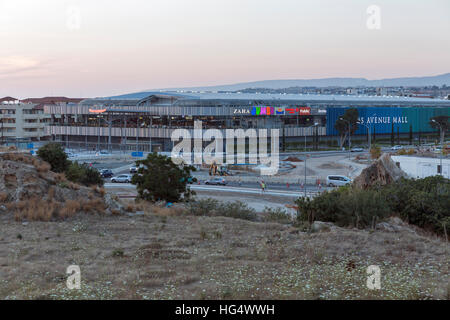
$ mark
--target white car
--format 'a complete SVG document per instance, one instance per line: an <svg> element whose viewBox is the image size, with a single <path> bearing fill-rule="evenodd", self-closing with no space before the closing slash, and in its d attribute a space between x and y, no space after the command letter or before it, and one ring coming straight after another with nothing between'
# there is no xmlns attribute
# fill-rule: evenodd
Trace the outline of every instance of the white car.
<svg viewBox="0 0 450 320"><path fill-rule="evenodd" d="M359 147L354 147L356 148L352 148L351 151L352 152L362 152L365 150L363 148Z"/></svg>
<svg viewBox="0 0 450 320"><path fill-rule="evenodd" d="M136 166L131 166L133 167L130 167L129 171L131 172L129 173L135 174L133 173L137 173L138 169Z"/></svg>
<svg viewBox="0 0 450 320"><path fill-rule="evenodd" d="M344 186L352 183L352 179L349 178L345 176L337 175L328 175L326 181L327 186L334 187Z"/></svg>
<svg viewBox="0 0 450 320"><path fill-rule="evenodd" d="M394 145L396 146L391 147L391 150L395 151L403 149L403 147L399 145Z"/></svg>
<svg viewBox="0 0 450 320"><path fill-rule="evenodd" d="M122 174L111 178L111 182L114 183L131 183L132 175L126 174Z"/></svg>

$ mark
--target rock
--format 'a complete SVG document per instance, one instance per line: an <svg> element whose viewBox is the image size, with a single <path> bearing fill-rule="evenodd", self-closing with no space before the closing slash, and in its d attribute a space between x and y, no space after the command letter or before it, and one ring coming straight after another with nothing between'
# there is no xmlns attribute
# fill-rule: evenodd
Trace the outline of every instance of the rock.
<svg viewBox="0 0 450 320"><path fill-rule="evenodd" d="M314 232L327 232L331 230L334 226L334 224L329 222L316 221L315 220L311 226L311 231Z"/></svg>
<svg viewBox="0 0 450 320"><path fill-rule="evenodd" d="M122 213L124 213L124 209L122 204L118 201L110 194L106 193L104 197L105 203L106 204L108 208L107 212L110 213L111 213L114 211Z"/></svg>
<svg viewBox="0 0 450 320"><path fill-rule="evenodd" d="M397 166L388 154L383 154L380 158L368 167L363 170L359 176L355 178L353 184L358 187L362 189L366 189L374 185L386 185L398 180L402 177L407 177L407 174L399 168Z"/></svg>
<svg viewBox="0 0 450 320"><path fill-rule="evenodd" d="M391 217L388 221L385 222L381 222L376 225L374 229L387 232L400 232L405 231L409 232L416 233L415 229L397 217Z"/></svg>

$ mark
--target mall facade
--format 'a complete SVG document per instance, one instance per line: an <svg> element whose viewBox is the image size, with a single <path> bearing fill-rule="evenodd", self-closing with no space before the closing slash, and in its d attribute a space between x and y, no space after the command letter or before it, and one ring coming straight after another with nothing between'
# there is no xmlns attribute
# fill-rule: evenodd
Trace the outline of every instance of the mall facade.
<svg viewBox="0 0 450 320"><path fill-rule="evenodd" d="M360 116L361 125L355 135L365 135L369 128L379 134L391 134L393 124L396 132L405 133L411 130L415 133L437 132L429 126L430 118L437 115L450 115L450 101L424 98L351 96L279 94L209 93L147 92L134 95L127 95L110 98L86 99L78 103L64 103L44 105L44 112L52 117L45 129L51 140L63 143L68 147L92 150L117 149L139 151L170 151L175 143L171 139L173 131L180 128L194 130L194 121L201 121L203 129L279 129L280 141L301 142L305 140L334 138L338 134L334 128L335 121L349 108L357 108Z"/></svg>

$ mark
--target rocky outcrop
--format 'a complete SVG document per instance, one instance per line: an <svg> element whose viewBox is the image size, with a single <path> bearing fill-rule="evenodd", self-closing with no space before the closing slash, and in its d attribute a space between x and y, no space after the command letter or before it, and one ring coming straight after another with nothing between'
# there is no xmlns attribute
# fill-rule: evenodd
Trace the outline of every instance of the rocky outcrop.
<svg viewBox="0 0 450 320"><path fill-rule="evenodd" d="M354 185L362 189L366 189L374 185L386 185L391 183L397 180L402 177L407 177L407 174L399 168L397 166L388 154L383 154L381 157L368 167L363 170L359 176L354 179Z"/></svg>
<svg viewBox="0 0 450 320"><path fill-rule="evenodd" d="M104 190L97 188L91 188L79 185L66 180L65 175L52 172L49 164L30 155L21 153L4 153L0 155L0 199L1 211L6 212L26 212L26 216L37 215L33 211L44 211L47 206L52 213L46 216L51 218L57 216L60 212L65 216L76 214L78 212L86 211L104 213L113 213L123 212L121 205L114 199L109 196L105 196Z"/></svg>

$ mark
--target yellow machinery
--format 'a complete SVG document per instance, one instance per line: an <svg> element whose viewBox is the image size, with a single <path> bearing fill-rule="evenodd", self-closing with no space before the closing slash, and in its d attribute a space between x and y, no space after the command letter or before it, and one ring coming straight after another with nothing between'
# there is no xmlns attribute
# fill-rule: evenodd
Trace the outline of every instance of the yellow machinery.
<svg viewBox="0 0 450 320"><path fill-rule="evenodd" d="M219 169L217 165L215 162L213 162L210 167L209 171L209 175L211 176L215 176L219 175L222 176L226 176L231 175L226 165L222 165Z"/></svg>

